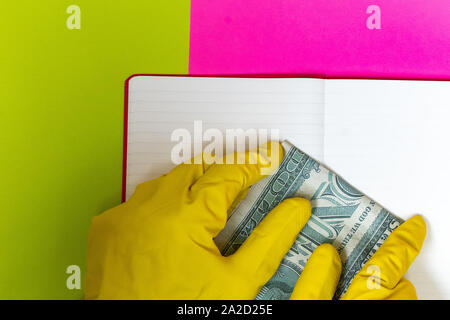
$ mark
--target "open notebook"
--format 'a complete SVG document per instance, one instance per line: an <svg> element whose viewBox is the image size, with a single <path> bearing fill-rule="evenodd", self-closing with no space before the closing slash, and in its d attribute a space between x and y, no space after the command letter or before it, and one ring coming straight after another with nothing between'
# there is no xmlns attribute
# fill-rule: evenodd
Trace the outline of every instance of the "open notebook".
<svg viewBox="0 0 450 320"><path fill-rule="evenodd" d="M279 129L279 140L286 139L306 153L327 165L352 184L404 220L420 212L428 223L428 235L421 253L407 275L417 288L419 298L450 298L450 251L447 246L450 223L447 202L449 192L450 168L447 164L450 159L450 83L427 81L359 80L287 78L248 78L149 76L133 76L127 81L126 92L123 199L130 197L138 183L157 177L173 168L171 153L177 142L171 140L172 131L182 128L194 132L194 123L201 123L203 133L209 128L215 128L225 132L226 129L265 129L271 132Z"/></svg>

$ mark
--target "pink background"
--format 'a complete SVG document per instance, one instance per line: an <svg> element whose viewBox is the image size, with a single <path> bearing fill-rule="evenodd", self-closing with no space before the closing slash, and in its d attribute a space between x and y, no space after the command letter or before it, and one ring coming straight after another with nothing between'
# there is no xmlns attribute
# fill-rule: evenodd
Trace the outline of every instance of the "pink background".
<svg viewBox="0 0 450 320"><path fill-rule="evenodd" d="M446 0L307 0L191 0L190 64L189 69L190 74L271 74L290 73L307 76L332 77L405 78L410 79L450 79L450 1ZM375 4L381 8L381 30L369 30L366 26L366 20L370 15L366 13L367 6Z"/></svg>

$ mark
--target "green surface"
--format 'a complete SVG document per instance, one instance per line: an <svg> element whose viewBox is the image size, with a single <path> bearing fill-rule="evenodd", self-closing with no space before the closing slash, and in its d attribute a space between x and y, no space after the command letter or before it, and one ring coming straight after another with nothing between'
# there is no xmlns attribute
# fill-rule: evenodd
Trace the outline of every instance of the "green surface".
<svg viewBox="0 0 450 320"><path fill-rule="evenodd" d="M190 2L185 0L113 1L100 0L42 1L29 0L25 1L3 1L0 5L0 137L1 145L0 162L1 172L0 195L0 299L78 299L83 297L83 290L67 290L66 285L66 267L73 264L79 265L85 275L87 238L91 217L121 202L121 181L124 83L128 76L135 73L188 73L189 12ZM81 30L68 30L66 26L67 17L66 8L73 3L81 7Z"/></svg>

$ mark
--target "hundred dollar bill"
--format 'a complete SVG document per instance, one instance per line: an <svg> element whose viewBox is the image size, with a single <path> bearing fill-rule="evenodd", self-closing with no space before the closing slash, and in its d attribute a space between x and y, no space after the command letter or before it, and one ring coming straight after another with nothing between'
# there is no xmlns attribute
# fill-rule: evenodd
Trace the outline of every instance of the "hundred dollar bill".
<svg viewBox="0 0 450 320"><path fill-rule="evenodd" d="M261 290L257 296L256 300L278 300L289 299L299 276L312 252L321 244L330 243L337 249L342 261L342 273L334 298L342 297L356 274L381 245L393 230L400 225L403 221L353 187L331 170L290 144L285 140L282 144L284 149L284 158L276 172L251 187L246 198L241 201L232 212L225 227L214 240L224 256L228 256L236 251L267 213L283 200L290 197L302 197L308 199L312 206L312 215L296 239L294 244L284 258L275 274Z"/></svg>

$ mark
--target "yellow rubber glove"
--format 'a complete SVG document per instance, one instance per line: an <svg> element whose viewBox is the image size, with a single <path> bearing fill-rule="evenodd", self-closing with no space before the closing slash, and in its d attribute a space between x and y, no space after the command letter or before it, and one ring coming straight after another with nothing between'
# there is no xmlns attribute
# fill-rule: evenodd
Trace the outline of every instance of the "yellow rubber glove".
<svg viewBox="0 0 450 320"><path fill-rule="evenodd" d="M330 300L333 298L341 273L341 260L336 249L330 244L322 244L314 250L307 262L304 269L301 274L291 295L290 300Z"/></svg>
<svg viewBox="0 0 450 320"><path fill-rule="evenodd" d="M413 285L408 280L403 277L412 263L419 253L426 235L426 224L423 218L419 214L406 221L393 231L377 251L362 268L352 281L347 291L341 298L346 300L353 299L377 300L396 299L417 299L416 291Z"/></svg>
<svg viewBox="0 0 450 320"><path fill-rule="evenodd" d="M85 293L86 299L254 299L261 288L273 275L282 259L292 245L297 235L310 217L311 207L307 200L299 198L288 199L282 202L265 217L235 254L223 258L212 239L224 228L227 218L227 211L241 192L262 178L261 168L277 167L282 158L283 150L276 142L280 157L269 159L263 155L271 154L270 142L264 152L245 152L246 159L257 159L256 164L231 165L227 164L181 164L166 175L139 185L131 198L126 202L94 218L92 222L88 243L87 270ZM305 288L318 292L335 291L336 283L324 280L320 287L312 286ZM328 252L325 245L325 251L318 250L318 254ZM335 286L327 291L321 288L331 286Z"/></svg>

